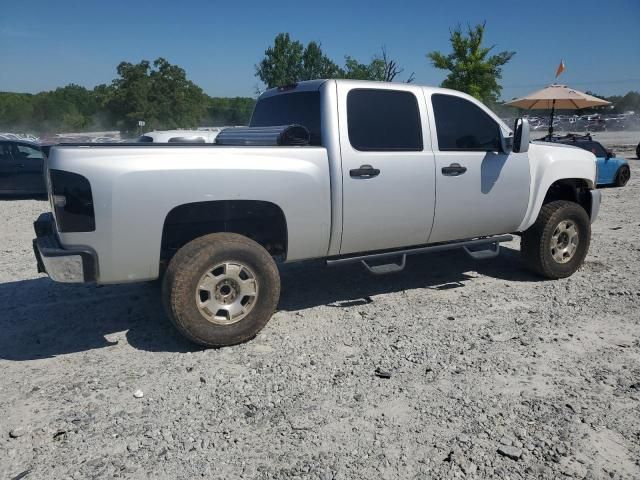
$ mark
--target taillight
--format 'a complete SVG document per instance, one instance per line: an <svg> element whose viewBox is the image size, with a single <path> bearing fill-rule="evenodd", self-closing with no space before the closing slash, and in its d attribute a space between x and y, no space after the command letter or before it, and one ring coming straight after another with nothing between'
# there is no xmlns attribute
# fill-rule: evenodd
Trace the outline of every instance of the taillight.
<svg viewBox="0 0 640 480"><path fill-rule="evenodd" d="M51 185L50 191L52 207L54 211L59 232L89 232L95 230L95 219L91 187L89 181L81 175L65 171L50 169L49 174Z"/></svg>

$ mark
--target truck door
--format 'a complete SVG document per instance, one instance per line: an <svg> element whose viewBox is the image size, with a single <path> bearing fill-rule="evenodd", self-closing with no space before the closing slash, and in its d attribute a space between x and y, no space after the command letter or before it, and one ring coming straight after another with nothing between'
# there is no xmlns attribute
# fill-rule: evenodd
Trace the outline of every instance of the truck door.
<svg viewBox="0 0 640 480"><path fill-rule="evenodd" d="M503 152L500 127L496 120L477 104L461 96L436 93L431 95L432 124L436 131L432 139L434 145L436 186L437 196L433 228L430 239L430 243L514 232L524 218L529 198L530 178L528 153Z"/></svg>
<svg viewBox="0 0 640 480"><path fill-rule="evenodd" d="M341 254L379 250L427 243L433 219L435 197L434 157L431 147L424 94L419 87L404 85L393 86L383 85L378 87L354 88L353 83L338 83L338 114L343 183L343 212Z"/></svg>

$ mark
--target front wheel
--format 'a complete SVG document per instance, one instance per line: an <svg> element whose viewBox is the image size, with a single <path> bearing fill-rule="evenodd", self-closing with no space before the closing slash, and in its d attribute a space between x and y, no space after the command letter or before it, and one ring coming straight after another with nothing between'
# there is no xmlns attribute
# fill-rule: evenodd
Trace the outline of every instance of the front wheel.
<svg viewBox="0 0 640 480"><path fill-rule="evenodd" d="M550 279L558 279L570 276L582 265L589 248L591 231L590 220L585 210L578 203L560 200L543 205L535 223L523 233L521 240L521 254L529 269L540 275Z"/></svg>
<svg viewBox="0 0 640 480"><path fill-rule="evenodd" d="M280 280L277 267L272 257L262 246L244 236L230 233L216 233L197 238L180 249L169 263L163 282L163 298L166 310L171 321L182 334L193 342L210 347L228 346L244 342L254 337L269 321L278 303L280 291Z"/></svg>
<svg viewBox="0 0 640 480"><path fill-rule="evenodd" d="M618 187L624 187L628 182L630 178L630 169L628 165L622 165L618 170L615 179L615 185Z"/></svg>

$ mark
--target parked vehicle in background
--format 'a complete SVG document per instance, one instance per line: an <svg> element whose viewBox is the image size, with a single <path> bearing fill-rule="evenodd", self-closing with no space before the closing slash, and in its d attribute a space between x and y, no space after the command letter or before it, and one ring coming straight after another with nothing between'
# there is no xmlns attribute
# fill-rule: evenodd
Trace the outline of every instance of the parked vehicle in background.
<svg viewBox="0 0 640 480"><path fill-rule="evenodd" d="M43 174L43 153L40 145L34 142L15 140L0 140L0 194L7 195L34 195L47 193Z"/></svg>
<svg viewBox="0 0 640 480"><path fill-rule="evenodd" d="M626 185L630 178L630 168L628 162L623 158L617 158L614 152L605 148L602 144L594 140L589 134L584 135L569 134L561 137L552 137L551 139L547 136L540 140L555 142L578 147L591 152L595 155L597 168L597 186L611 186L622 187Z"/></svg>
<svg viewBox="0 0 640 480"><path fill-rule="evenodd" d="M589 248L592 223L598 214L601 192L595 189L596 169L593 153L564 145L530 142L527 120L517 119L513 131L477 99L457 91L409 84L340 80L315 80L268 90L259 97L248 128L223 130L215 145L133 144L58 146L52 149L47 166L53 213L43 214L35 223L35 250L39 271L45 271L57 282L125 283L163 278L162 295L169 318L183 335L200 345L223 346L247 341L266 325L277 306L281 289L277 263L322 259L330 266L359 263L375 275L402 271L408 255L458 249L479 260L497 256L500 242L511 240L514 232L521 235L521 253L527 267L542 277L556 279L571 276L583 262Z"/></svg>
<svg viewBox="0 0 640 480"><path fill-rule="evenodd" d="M578 115L555 114L553 127L555 132L589 132L612 131L632 131L640 129L640 116L632 112L622 114L594 114L578 116ZM532 131L543 131L548 130L549 124L549 117L527 116Z"/></svg>
<svg viewBox="0 0 640 480"><path fill-rule="evenodd" d="M185 130L179 129L177 130L155 131L146 133L138 138L138 142L143 143L214 143L217 136L221 129L203 130Z"/></svg>

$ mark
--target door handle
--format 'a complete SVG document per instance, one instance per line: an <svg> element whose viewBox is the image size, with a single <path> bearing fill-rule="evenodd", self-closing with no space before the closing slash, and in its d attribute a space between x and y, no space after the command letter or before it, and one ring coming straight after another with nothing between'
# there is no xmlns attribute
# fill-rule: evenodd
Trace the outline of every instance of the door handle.
<svg viewBox="0 0 640 480"><path fill-rule="evenodd" d="M448 176L458 176L464 174L467 170L467 168L457 163L453 163L448 166L441 169L443 175Z"/></svg>
<svg viewBox="0 0 640 480"><path fill-rule="evenodd" d="M23 164L17 164L17 166L16 164L17 168L25 168L25 165Z"/></svg>
<svg viewBox="0 0 640 480"><path fill-rule="evenodd" d="M351 177L372 178L380 174L380 170L374 168L370 165L365 164L356 169L352 169L349 171Z"/></svg>

